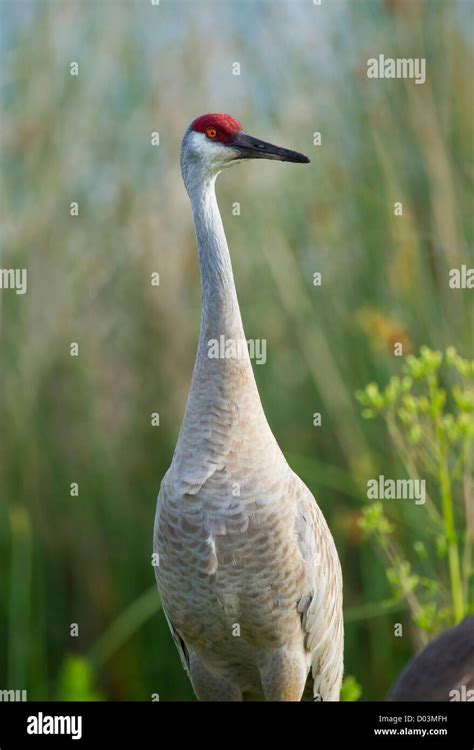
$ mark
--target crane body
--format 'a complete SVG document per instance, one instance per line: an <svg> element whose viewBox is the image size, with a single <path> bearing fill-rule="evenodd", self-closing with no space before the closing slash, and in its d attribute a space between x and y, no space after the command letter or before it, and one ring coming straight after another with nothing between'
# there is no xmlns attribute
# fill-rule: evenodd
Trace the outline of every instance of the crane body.
<svg viewBox="0 0 474 750"><path fill-rule="evenodd" d="M343 668L342 583L339 561L330 531L313 495L288 465L268 425L259 396L247 348L226 238L215 194L217 173L237 162L253 158L267 158L305 163L308 157L252 138L229 115L205 115L191 123L183 140L181 164L184 181L192 206L201 273L202 309L199 342L186 409L171 465L162 481L155 516L154 549L158 556L156 574L162 605L185 669L199 700L237 700L263 698L267 700L338 700ZM235 356L209 357L209 341L223 338L235 342Z"/></svg>

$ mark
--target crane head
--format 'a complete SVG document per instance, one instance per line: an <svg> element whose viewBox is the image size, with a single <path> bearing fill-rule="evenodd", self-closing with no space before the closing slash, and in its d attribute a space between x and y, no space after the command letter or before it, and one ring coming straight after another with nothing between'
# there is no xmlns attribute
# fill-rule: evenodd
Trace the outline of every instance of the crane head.
<svg viewBox="0 0 474 750"><path fill-rule="evenodd" d="M309 163L309 158L303 154L265 142L250 135L245 132L239 122L227 114L205 114L194 120L186 131L183 141L181 158L183 173L186 182L186 173L191 166L208 175L216 175L223 169L233 164L251 159L266 159L302 163Z"/></svg>

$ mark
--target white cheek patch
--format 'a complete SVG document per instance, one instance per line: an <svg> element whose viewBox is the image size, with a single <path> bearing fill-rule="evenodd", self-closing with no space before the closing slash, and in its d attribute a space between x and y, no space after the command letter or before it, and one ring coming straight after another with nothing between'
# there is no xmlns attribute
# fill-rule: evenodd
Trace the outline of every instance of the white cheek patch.
<svg viewBox="0 0 474 750"><path fill-rule="evenodd" d="M200 156L203 160L209 163L221 163L228 160L231 155L231 149L217 142L213 142L208 139L204 133L192 131L189 138L189 150L195 155Z"/></svg>

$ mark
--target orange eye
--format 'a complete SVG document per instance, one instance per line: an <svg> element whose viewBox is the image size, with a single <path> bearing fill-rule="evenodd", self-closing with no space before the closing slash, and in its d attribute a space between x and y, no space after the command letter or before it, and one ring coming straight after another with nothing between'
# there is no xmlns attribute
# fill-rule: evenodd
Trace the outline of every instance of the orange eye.
<svg viewBox="0 0 474 750"><path fill-rule="evenodd" d="M217 136L217 129L212 127L211 127L207 129L206 132L207 137L211 139L215 139Z"/></svg>

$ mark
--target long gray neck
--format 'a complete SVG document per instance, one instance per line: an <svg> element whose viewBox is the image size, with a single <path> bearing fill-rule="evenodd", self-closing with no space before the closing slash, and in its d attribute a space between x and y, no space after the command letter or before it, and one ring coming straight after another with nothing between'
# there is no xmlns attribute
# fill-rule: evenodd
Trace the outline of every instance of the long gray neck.
<svg viewBox="0 0 474 750"><path fill-rule="evenodd" d="M219 341L222 336L228 339L244 341L245 336L237 296L229 251L215 193L215 175L192 186L189 192L193 212L200 266L202 297L201 327L196 365L206 368L209 361L209 341ZM243 357L250 369L249 357ZM240 366L244 363L241 359Z"/></svg>
<svg viewBox="0 0 474 750"><path fill-rule="evenodd" d="M199 255L202 291L202 310L199 343L189 394L172 465L176 492L186 498L196 494L209 477L226 466L229 473L238 472L240 483L243 469L238 462L238 447L245 443L251 444L255 461L259 460L262 465L286 466L264 415L247 349L237 297L229 252L215 194L215 177L203 178L192 171L183 170L187 190L191 200ZM239 356L210 357L209 341L222 339L241 343Z"/></svg>

